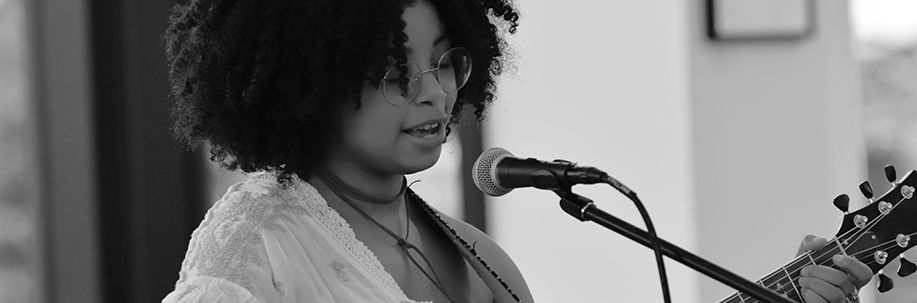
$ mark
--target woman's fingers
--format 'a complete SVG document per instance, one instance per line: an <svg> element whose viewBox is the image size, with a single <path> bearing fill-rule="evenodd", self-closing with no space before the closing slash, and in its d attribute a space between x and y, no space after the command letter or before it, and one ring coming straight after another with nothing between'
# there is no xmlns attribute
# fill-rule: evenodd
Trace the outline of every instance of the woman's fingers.
<svg viewBox="0 0 917 303"><path fill-rule="evenodd" d="M809 266L801 270L802 275L800 285L806 286L805 281L817 281L822 288L814 289L820 294L824 295L825 287L830 286L837 290L838 293L845 294L853 293L856 289L854 283L847 273L841 270L836 269L824 266ZM831 303L831 298L826 297Z"/></svg>
<svg viewBox="0 0 917 303"><path fill-rule="evenodd" d="M871 269L863 263L856 259L848 256L837 255L833 257L834 264L836 265L849 275L849 279L852 280L853 285L858 289L867 284L871 279L873 274ZM827 243L827 239L811 235L804 236L804 238L798 249L797 255L800 255L808 251L817 250L823 248Z"/></svg>
<svg viewBox="0 0 917 303"><path fill-rule="evenodd" d="M825 266L809 266L802 269L799 281L802 291L802 295L806 302L845 302L847 296L856 292L871 279L872 273L868 266L856 259L848 256L836 255L831 258L837 268Z"/></svg>
<svg viewBox="0 0 917 303"><path fill-rule="evenodd" d="M834 267L818 265L808 266L801 271L799 282L802 298L808 303L840 303L847 302L846 297L855 293L870 281L873 274L871 269L862 262L853 257L841 255L832 256ZM809 235L802 240L797 255L810 251L822 249L827 243L827 239Z"/></svg>
<svg viewBox="0 0 917 303"><path fill-rule="evenodd" d="M813 235L806 235L802 241L797 252L797 256L807 251L821 249L826 245L827 241L825 238L818 237Z"/></svg>
<svg viewBox="0 0 917 303"><path fill-rule="evenodd" d="M834 285L824 280L813 277L800 277L799 281L802 291L802 296L807 303L822 302L841 303L846 302L846 298L847 294Z"/></svg>
<svg viewBox="0 0 917 303"><path fill-rule="evenodd" d="M871 280L873 273L871 269L861 261L849 256L835 255L833 258L833 263L847 273L847 275L857 289L858 289L864 286Z"/></svg>

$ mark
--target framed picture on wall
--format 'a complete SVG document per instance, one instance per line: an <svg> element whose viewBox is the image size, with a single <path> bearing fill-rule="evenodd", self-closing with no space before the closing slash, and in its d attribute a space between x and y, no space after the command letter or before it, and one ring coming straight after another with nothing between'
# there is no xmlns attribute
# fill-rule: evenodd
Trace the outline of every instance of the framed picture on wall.
<svg viewBox="0 0 917 303"><path fill-rule="evenodd" d="M814 30L815 24L814 19L815 5L813 0L706 0L706 11L707 33L708 37L713 40L767 40L798 39L808 37Z"/></svg>

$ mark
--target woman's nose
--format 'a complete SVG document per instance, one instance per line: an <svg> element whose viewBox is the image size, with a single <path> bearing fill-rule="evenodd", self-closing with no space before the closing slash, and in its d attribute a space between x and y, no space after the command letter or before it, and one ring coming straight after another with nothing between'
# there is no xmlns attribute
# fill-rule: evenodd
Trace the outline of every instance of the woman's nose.
<svg viewBox="0 0 917 303"><path fill-rule="evenodd" d="M435 76L435 70L431 69L421 74L420 89L419 94L414 98L416 103L423 104L437 105L444 101L447 94L438 81Z"/></svg>

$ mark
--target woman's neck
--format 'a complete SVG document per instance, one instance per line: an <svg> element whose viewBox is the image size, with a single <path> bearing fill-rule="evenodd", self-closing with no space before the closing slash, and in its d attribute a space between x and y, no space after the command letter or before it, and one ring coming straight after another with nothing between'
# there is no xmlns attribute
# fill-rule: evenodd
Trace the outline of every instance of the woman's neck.
<svg viewBox="0 0 917 303"><path fill-rule="evenodd" d="M393 216L398 217L398 213L403 213L404 199L402 195L396 199L390 199L399 195L404 184L404 176L399 174L383 173L375 172L351 161L335 161L335 159L328 159L318 163L307 181L315 186L326 199L333 208L343 207L348 208L347 204L359 208L372 216L389 217ZM367 199L362 199L347 190L343 190L341 185L333 185L328 182L342 183L361 194L377 201L371 201ZM346 203L337 197L341 194L345 194L350 202ZM377 200L391 200L390 202ZM334 191L333 187L339 188Z"/></svg>
<svg viewBox="0 0 917 303"><path fill-rule="evenodd" d="M352 187L362 193L375 198L386 198L393 197L399 194L402 186L404 176L399 174L384 173L363 168L351 162L335 161L327 161L324 163L327 172L338 178L344 183Z"/></svg>

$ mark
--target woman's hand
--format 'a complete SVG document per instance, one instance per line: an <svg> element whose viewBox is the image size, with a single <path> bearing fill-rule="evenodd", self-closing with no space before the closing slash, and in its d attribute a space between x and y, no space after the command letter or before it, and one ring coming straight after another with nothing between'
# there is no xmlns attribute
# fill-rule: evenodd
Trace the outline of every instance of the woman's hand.
<svg viewBox="0 0 917 303"><path fill-rule="evenodd" d="M869 282L872 276L872 270L863 263L852 257L840 255L835 255L832 260L839 269L821 265L813 265L803 268L799 280L803 299L808 303L835 303L858 302L857 292L860 288ZM799 255L807 251L821 249L827 244L828 240L808 234L803 240L797 253Z"/></svg>

